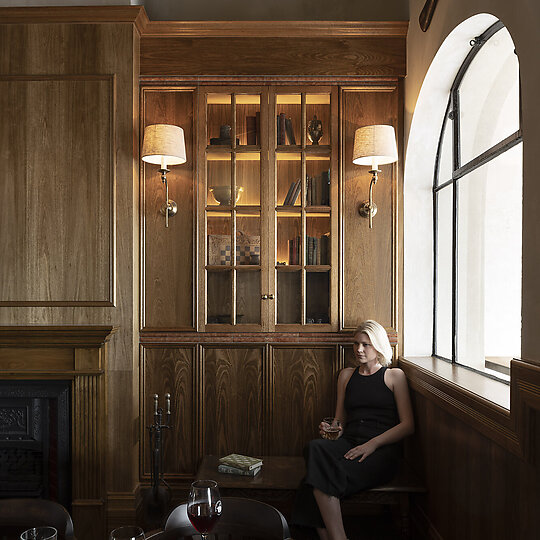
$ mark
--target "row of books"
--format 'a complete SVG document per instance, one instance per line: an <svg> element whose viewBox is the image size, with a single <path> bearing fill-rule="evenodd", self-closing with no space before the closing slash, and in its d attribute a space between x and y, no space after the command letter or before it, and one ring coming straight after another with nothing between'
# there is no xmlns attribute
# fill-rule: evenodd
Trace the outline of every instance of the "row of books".
<svg viewBox="0 0 540 540"><path fill-rule="evenodd" d="M306 176L306 204L313 206L330 206L330 170L327 171L323 171L320 175L314 177ZM301 179L298 179L291 183L288 191L283 202L283 206L294 206L301 191Z"/></svg>
<svg viewBox="0 0 540 540"><path fill-rule="evenodd" d="M259 458L252 457L239 454L230 454L219 459L218 472L229 474L233 474L245 476L254 476L259 473L264 462Z"/></svg>
<svg viewBox="0 0 540 540"><path fill-rule="evenodd" d="M276 123L277 145L283 145L287 144L286 140L291 145L296 145L296 141L291 118L286 116L284 112L277 115Z"/></svg>
<svg viewBox="0 0 540 540"><path fill-rule="evenodd" d="M292 182L287 193L282 206L294 206L297 200L301 190L301 179L299 179L293 182Z"/></svg>
<svg viewBox="0 0 540 540"><path fill-rule="evenodd" d="M327 233L318 238L309 236L306 237L306 265L326 265L330 264L330 233ZM301 237L298 236L288 241L289 265L297 265L301 264Z"/></svg>
<svg viewBox="0 0 540 540"><path fill-rule="evenodd" d="M320 175L313 177L306 177L306 204L316 206L330 206L330 170L327 171L323 171Z"/></svg>

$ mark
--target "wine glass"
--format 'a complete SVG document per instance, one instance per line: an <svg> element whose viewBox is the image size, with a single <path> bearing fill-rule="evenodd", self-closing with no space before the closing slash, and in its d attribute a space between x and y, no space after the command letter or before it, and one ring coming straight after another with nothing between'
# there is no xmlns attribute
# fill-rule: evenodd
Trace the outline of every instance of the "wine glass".
<svg viewBox="0 0 540 540"><path fill-rule="evenodd" d="M34 527L23 532L20 536L20 540L57 540L57 530L53 527L45 526L47 527Z"/></svg>
<svg viewBox="0 0 540 540"><path fill-rule="evenodd" d="M115 529L110 533L109 540L144 540L145 536L143 531L140 527L136 526L122 526Z"/></svg>
<svg viewBox="0 0 540 540"><path fill-rule="evenodd" d="M340 421L336 418L332 417L327 417L322 420L322 437L329 440L336 440L339 436L341 429L341 425Z"/></svg>
<svg viewBox="0 0 540 540"><path fill-rule="evenodd" d="M208 539L208 533L211 532L219 519L222 509L222 505L217 483L211 480L199 480L192 483L187 508L188 517L194 528L200 533L203 540Z"/></svg>

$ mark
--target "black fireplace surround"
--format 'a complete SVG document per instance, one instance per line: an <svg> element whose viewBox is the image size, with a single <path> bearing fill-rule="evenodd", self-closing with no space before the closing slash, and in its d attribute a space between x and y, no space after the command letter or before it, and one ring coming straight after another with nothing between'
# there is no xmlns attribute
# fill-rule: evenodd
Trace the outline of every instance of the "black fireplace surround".
<svg viewBox="0 0 540 540"><path fill-rule="evenodd" d="M70 510L71 492L71 380L1 380L0 385L0 497L38 497L57 501Z"/></svg>

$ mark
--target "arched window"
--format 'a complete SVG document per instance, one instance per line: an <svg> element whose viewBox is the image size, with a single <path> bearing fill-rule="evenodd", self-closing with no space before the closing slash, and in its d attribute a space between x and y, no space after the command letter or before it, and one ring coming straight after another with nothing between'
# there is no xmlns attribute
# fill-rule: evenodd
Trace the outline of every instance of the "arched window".
<svg viewBox="0 0 540 540"><path fill-rule="evenodd" d="M497 21L470 42L471 49L458 71L450 92L448 104L442 125L435 163L433 189L434 300L433 323L433 355L464 365L487 374L509 375L509 359L520 357L521 321L522 143L520 115L519 66L511 36L501 22Z"/></svg>

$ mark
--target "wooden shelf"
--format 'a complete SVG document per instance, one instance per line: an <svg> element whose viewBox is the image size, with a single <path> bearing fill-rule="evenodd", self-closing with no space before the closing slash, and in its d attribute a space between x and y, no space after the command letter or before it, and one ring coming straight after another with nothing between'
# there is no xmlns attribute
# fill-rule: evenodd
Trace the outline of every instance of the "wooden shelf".
<svg viewBox="0 0 540 540"><path fill-rule="evenodd" d="M302 151L304 151L306 156L306 160L314 161L327 160L331 159L331 145L317 145L315 146L311 145L303 147L299 145L280 145L276 147L276 161L300 161Z"/></svg>
<svg viewBox="0 0 540 540"><path fill-rule="evenodd" d="M238 205L234 207L230 206L218 205L209 205L204 208L208 213L208 217L231 217L231 212L233 209L236 210L236 217L260 217L261 210L260 206L247 205L245 206L238 206Z"/></svg>
<svg viewBox="0 0 540 540"><path fill-rule="evenodd" d="M205 269L209 271L228 271L232 270L245 271L256 271L261 269L261 265L205 265Z"/></svg>
<svg viewBox="0 0 540 540"><path fill-rule="evenodd" d="M244 161L260 161L260 151L261 149L259 145L240 145L233 149L231 146L219 145L208 145L206 149L207 151L207 161L229 161L232 159L232 155L235 154L237 160Z"/></svg>

